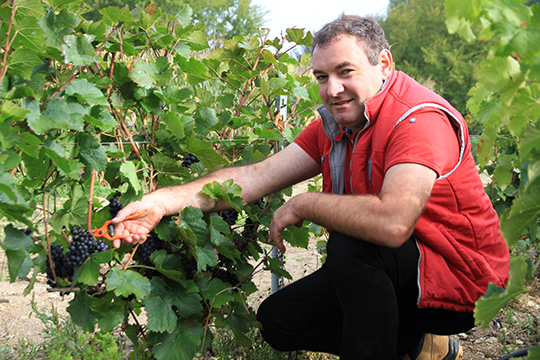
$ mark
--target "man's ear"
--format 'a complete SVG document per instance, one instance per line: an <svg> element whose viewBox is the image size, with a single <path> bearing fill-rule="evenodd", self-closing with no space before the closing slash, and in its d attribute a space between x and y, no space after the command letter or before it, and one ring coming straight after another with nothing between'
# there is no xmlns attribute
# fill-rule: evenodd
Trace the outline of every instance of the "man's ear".
<svg viewBox="0 0 540 360"><path fill-rule="evenodd" d="M392 55L390 51L386 49L383 49L379 54L379 64L383 77L386 79L391 75L393 62Z"/></svg>

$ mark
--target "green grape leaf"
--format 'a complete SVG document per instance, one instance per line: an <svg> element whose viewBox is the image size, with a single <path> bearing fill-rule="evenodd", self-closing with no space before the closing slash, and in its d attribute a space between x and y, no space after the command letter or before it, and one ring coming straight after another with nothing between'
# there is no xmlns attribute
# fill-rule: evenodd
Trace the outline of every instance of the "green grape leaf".
<svg viewBox="0 0 540 360"><path fill-rule="evenodd" d="M203 214L201 210L193 206L189 206L182 210L179 216L178 227L182 230L189 230L194 238L195 242L193 246L197 245L198 241L201 241L202 244L205 244L208 237L208 231L206 222L201 218L203 218Z"/></svg>
<svg viewBox="0 0 540 360"><path fill-rule="evenodd" d="M179 176L188 174L188 170L181 166L181 161L173 159L162 154L163 153L158 153L152 157L152 162L154 166L155 170L161 173L174 175Z"/></svg>
<svg viewBox="0 0 540 360"><path fill-rule="evenodd" d="M183 72L187 73L187 80L190 85L195 85L201 82L209 79L206 67L198 60L192 57L189 60L179 55L175 57L175 61Z"/></svg>
<svg viewBox="0 0 540 360"><path fill-rule="evenodd" d="M91 308L96 304L97 300L87 294L86 291L77 291L74 298L68 303L70 304L66 309L74 323L82 327L84 331L89 332L93 332L95 329L96 321L99 315Z"/></svg>
<svg viewBox="0 0 540 360"><path fill-rule="evenodd" d="M283 266L283 262L278 258L267 258L266 268L270 270L271 272L279 277L284 277L288 279L292 280L292 276L285 270Z"/></svg>
<svg viewBox="0 0 540 360"><path fill-rule="evenodd" d="M192 23L193 9L188 5L186 5L179 13L175 15L176 20L178 20L179 24L183 29Z"/></svg>
<svg viewBox="0 0 540 360"><path fill-rule="evenodd" d="M71 63L75 66L85 66L90 65L98 61L92 42L95 38L95 35L83 34L81 35L67 35L63 38L64 44L62 47L62 51L66 62Z"/></svg>
<svg viewBox="0 0 540 360"><path fill-rule="evenodd" d="M125 161L120 167L120 172L123 176L127 178L132 188L138 193L141 191L141 186L140 184L137 176L135 164L131 161Z"/></svg>
<svg viewBox="0 0 540 360"><path fill-rule="evenodd" d="M46 38L45 45L54 48L59 48L64 44L63 37L72 33L74 28L80 23L81 19L75 14L69 12L65 9L63 9L58 13L51 11L47 12L46 16L39 19L39 23L44 30Z"/></svg>
<svg viewBox="0 0 540 360"><path fill-rule="evenodd" d="M308 31L305 35L305 30L303 29L293 28L289 28L287 29L286 30L286 37L287 41L292 42L293 42L299 45L312 46L312 37L310 33Z"/></svg>
<svg viewBox="0 0 540 360"><path fill-rule="evenodd" d="M481 166L485 166L491 161L493 152L493 147L498 135L499 125L491 126L486 125L479 141L475 150L477 154L478 162Z"/></svg>
<svg viewBox="0 0 540 360"><path fill-rule="evenodd" d="M213 244L217 246L224 242L229 242L228 238L222 234L228 234L230 231L229 225L219 216L215 214L211 214L209 221L210 238Z"/></svg>
<svg viewBox="0 0 540 360"><path fill-rule="evenodd" d="M205 274L204 278L203 278L199 284L198 283L202 295L204 299L209 301L211 306L214 308L219 308L221 307L230 301L233 300L232 293L230 286L219 279L212 279L212 274Z"/></svg>
<svg viewBox="0 0 540 360"><path fill-rule="evenodd" d="M39 25L37 18L32 16L28 16L18 20L17 17L14 21L14 28L17 33L18 38L24 47L28 50L36 52L40 52L44 50L45 38L45 33Z"/></svg>
<svg viewBox="0 0 540 360"><path fill-rule="evenodd" d="M42 150L53 162L56 166L68 176L74 178L78 178L81 172L81 168L80 163L66 158L65 149L58 143L54 141L50 140L45 140Z"/></svg>
<svg viewBox="0 0 540 360"><path fill-rule="evenodd" d="M199 317L203 311L203 307L201 303L201 296L197 293L186 293L184 292L180 293L176 293L172 295L173 302L177 309L179 317L183 318L187 318L191 316L195 316Z"/></svg>
<svg viewBox="0 0 540 360"><path fill-rule="evenodd" d="M201 109L200 111L203 121L202 121L198 123L202 123L204 128L208 129L215 125L219 123L219 121L217 117L216 118L216 113L215 109L209 109L205 108L207 109Z"/></svg>
<svg viewBox="0 0 540 360"><path fill-rule="evenodd" d="M196 251L198 257L197 266L199 272L204 271L209 267L215 267L218 263L218 258L216 249L212 247L208 246L197 246Z"/></svg>
<svg viewBox="0 0 540 360"><path fill-rule="evenodd" d="M167 126L167 128L173 135L179 139L181 139L185 138L184 125L183 123L176 113L173 112L169 112L162 116L162 120Z"/></svg>
<svg viewBox="0 0 540 360"><path fill-rule="evenodd" d="M130 73L130 77L140 86L146 89L152 88L158 74L155 63L148 64L144 59L140 58L136 58L133 62L134 63L133 68Z"/></svg>
<svg viewBox="0 0 540 360"><path fill-rule="evenodd" d="M44 143L39 138L32 134L28 132L23 132L19 134L20 138L20 142L18 144L19 149L30 156L34 158L39 158L39 146Z"/></svg>
<svg viewBox="0 0 540 360"><path fill-rule="evenodd" d="M540 197L540 186L532 183L525 191L517 196L513 203L509 213L501 216L501 230L510 248L514 247L519 237L525 232L528 227L537 222L540 217L540 202L537 201Z"/></svg>
<svg viewBox="0 0 540 360"><path fill-rule="evenodd" d="M31 16L40 17L45 15L45 11L42 4L40 0L19 0L16 2L17 14L18 16L23 17Z"/></svg>
<svg viewBox="0 0 540 360"><path fill-rule="evenodd" d="M204 333L204 329L203 325L196 321L179 321L177 328L173 333L164 333L157 337L151 335L148 340L154 340L155 345L153 345L152 351L157 360L192 360L200 349L199 349Z"/></svg>
<svg viewBox="0 0 540 360"><path fill-rule="evenodd" d="M509 185L512 185L513 172L514 168L513 161L513 156L509 155L500 155L497 160L497 166L494 172L493 180L498 184L503 192Z"/></svg>
<svg viewBox="0 0 540 360"><path fill-rule="evenodd" d="M129 270L124 271L116 267L106 275L106 286L108 291L114 290L115 295L127 297L133 293L139 300L143 298L149 294L151 289L149 280L142 275L133 271Z"/></svg>
<svg viewBox="0 0 540 360"><path fill-rule="evenodd" d="M74 280L84 284L93 286L97 285L99 281L100 275L101 264L110 262L113 256L111 251L106 251L92 254L75 272L74 276Z"/></svg>
<svg viewBox="0 0 540 360"><path fill-rule="evenodd" d="M528 350L527 352L527 356L526 360L529 360L540 359L540 346L537 346L533 348Z"/></svg>
<svg viewBox="0 0 540 360"><path fill-rule="evenodd" d="M510 267L509 280L506 289L502 289L490 283L486 292L476 303L474 312L475 318L475 324L482 324L482 330L485 330L491 321L507 303L519 295L526 292L523 283L523 279L532 279L533 268L530 259L525 260L522 258L518 257L511 260Z"/></svg>
<svg viewBox="0 0 540 360"><path fill-rule="evenodd" d="M215 169L228 164L228 161L217 153L212 147L212 143L208 141L204 141L200 140L195 137L195 133L191 133L186 139L186 146L188 151L198 157L205 168L210 169Z"/></svg>
<svg viewBox="0 0 540 360"><path fill-rule="evenodd" d="M126 316L125 311L125 302L114 299L112 293L108 293L105 297L101 298L96 298L95 302L91 308L97 315L97 320L99 328L104 332L111 332L123 322Z"/></svg>
<svg viewBox="0 0 540 360"><path fill-rule="evenodd" d="M182 264L180 259L175 256L171 254L166 254L168 253L164 250L153 251L155 252L151 256L151 260L155 265L157 270L172 280L173 280L185 287L185 275L176 269L182 269Z"/></svg>
<svg viewBox="0 0 540 360"><path fill-rule="evenodd" d="M217 181L204 185L201 192L209 196L214 199L228 202L236 211L241 212L243 207L244 203L241 196L241 187L238 185L233 183L233 179L229 179L220 184Z"/></svg>
<svg viewBox="0 0 540 360"><path fill-rule="evenodd" d="M275 141L283 141L284 139L282 135L277 128L271 129L272 130L265 128L258 127L260 128L254 128L253 131L259 138Z"/></svg>
<svg viewBox="0 0 540 360"><path fill-rule="evenodd" d="M123 22L129 23L133 22L133 18L130 12L128 4L122 8L116 7L111 6L100 9L99 13L103 15L102 21L108 25L112 26L118 23Z"/></svg>
<svg viewBox="0 0 540 360"><path fill-rule="evenodd" d="M171 297L149 296L145 301L145 309L148 314L148 323L147 321L148 330L162 333L164 331L171 333L174 331L177 325L177 318L176 314L172 308L173 300Z"/></svg>
<svg viewBox="0 0 540 360"><path fill-rule="evenodd" d="M5 248L1 242L0 247L2 247L7 257L8 271L10 279L10 283L16 282L19 278L19 274L22 268L23 264L26 259L28 255L25 251L21 249L13 250L9 248Z"/></svg>
<svg viewBox="0 0 540 360"><path fill-rule="evenodd" d="M12 53L8 56L7 65L8 70L7 71L9 74L21 77L25 79L30 80L33 72L34 67L42 64L42 62L36 54L30 51L23 48L19 48Z"/></svg>
<svg viewBox="0 0 540 360"><path fill-rule="evenodd" d="M118 123L110 113L106 109L106 107L102 106L93 106L88 116L87 114L84 118L86 121L94 125L103 131L108 131L118 125Z"/></svg>
<svg viewBox="0 0 540 360"><path fill-rule="evenodd" d="M25 251L29 250L33 246L33 242L31 237L24 234L24 232L16 228L11 224L8 224L4 229L5 237L2 243L4 249L8 248L12 250L18 250L20 249Z"/></svg>
<svg viewBox="0 0 540 360"><path fill-rule="evenodd" d="M91 106L98 105L107 105L107 100L103 93L92 83L85 79L74 79L65 89L65 94L71 96L75 96L82 103L86 103Z"/></svg>
<svg viewBox="0 0 540 360"><path fill-rule="evenodd" d="M97 171L105 171L107 164L107 156L105 148L101 145L96 137L88 134L82 134L82 133L77 136L77 138L79 145L79 157L82 163L87 167L86 171L90 171L93 169Z"/></svg>

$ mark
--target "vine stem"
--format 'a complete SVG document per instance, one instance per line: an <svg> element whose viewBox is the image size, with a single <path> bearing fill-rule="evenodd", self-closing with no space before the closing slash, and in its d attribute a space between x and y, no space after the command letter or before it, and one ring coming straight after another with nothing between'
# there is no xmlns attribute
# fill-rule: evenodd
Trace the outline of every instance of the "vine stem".
<svg viewBox="0 0 540 360"><path fill-rule="evenodd" d="M78 71L73 75L48 98L41 104L40 109L40 110L43 109L46 104L68 85L81 73Z"/></svg>
<svg viewBox="0 0 540 360"><path fill-rule="evenodd" d="M129 259L127 261L124 266L122 270L124 271L128 268L129 264L133 258L135 253L137 250L140 244L136 244L136 245L131 252Z"/></svg>
<svg viewBox="0 0 540 360"><path fill-rule="evenodd" d="M133 311L132 307L129 308L130 313L132 316L135 322L139 328L140 329L142 330L142 327L139 322L136 316ZM147 338L145 333L141 331L142 335L146 342L148 342Z"/></svg>
<svg viewBox="0 0 540 360"><path fill-rule="evenodd" d="M142 158L139 151L132 136L123 119L118 109L114 108L111 101L109 101L111 109L113 110L113 114L114 114L121 125L123 130L125 131L132 146L138 158Z"/></svg>
<svg viewBox="0 0 540 360"><path fill-rule="evenodd" d="M43 210L43 217L44 229L46 238L47 246L47 253L49 260L50 267L53 274L53 278L55 283L57 282L57 277L55 269L55 264L52 258L50 240L48 232L47 204L46 199L46 194L44 191L42 196ZM44 188L49 178L51 170L52 164L52 160L50 160L48 169L47 173L42 189Z"/></svg>
<svg viewBox="0 0 540 360"><path fill-rule="evenodd" d="M91 224L93 208L93 199L94 187L96 175L96 170L92 168L91 180L90 187L90 191L88 201L88 210L87 225L87 229L90 230L91 228Z"/></svg>
<svg viewBox="0 0 540 360"><path fill-rule="evenodd" d="M0 73L0 84L2 83L5 76L7 72L7 59L9 52L9 50L13 41L13 39L10 41L11 32L15 14L16 12L15 0L12 0L12 8L10 20L8 30L6 34L6 42L4 55L4 59L2 65L2 67Z"/></svg>

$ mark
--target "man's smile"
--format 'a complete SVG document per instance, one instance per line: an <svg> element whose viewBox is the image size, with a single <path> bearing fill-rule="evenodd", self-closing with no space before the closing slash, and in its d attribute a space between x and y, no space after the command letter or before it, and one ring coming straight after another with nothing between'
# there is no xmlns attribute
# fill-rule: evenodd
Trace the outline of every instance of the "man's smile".
<svg viewBox="0 0 540 360"><path fill-rule="evenodd" d="M333 104L334 106L343 105L352 101L352 99L348 99L350 100L345 100L337 102L334 102Z"/></svg>

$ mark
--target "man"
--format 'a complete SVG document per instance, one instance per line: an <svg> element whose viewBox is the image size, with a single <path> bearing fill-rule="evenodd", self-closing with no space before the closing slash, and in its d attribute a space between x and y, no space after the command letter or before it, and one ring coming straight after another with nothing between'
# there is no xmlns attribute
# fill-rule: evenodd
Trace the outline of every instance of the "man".
<svg viewBox="0 0 540 360"><path fill-rule="evenodd" d="M474 302L483 294L489 282L504 287L508 279L509 251L500 234L498 218L485 193L473 160L466 125L460 114L443 99L392 67L392 56L382 30L372 19L344 15L322 28L313 39L313 72L319 83L319 90L324 106L319 109L321 118L310 124L289 147L262 162L242 167L222 169L190 183L158 190L123 209L115 220L118 233L130 234L123 242L133 244L144 241L145 235L166 215L174 214L191 204L205 211L220 211L228 206L199 193L204 184L231 179L242 187L243 200L248 203L323 172L323 193L306 193L295 196L274 213L269 238L282 252L286 251L280 235L284 229L305 220L314 222L330 230L327 260L321 269L273 294L261 304L258 313L265 339L277 349L287 351L301 349L337 354L342 359L429 359L446 360L461 359L462 351L458 343L446 335L462 332L474 327ZM121 222L125 216L147 210L142 218Z"/></svg>

